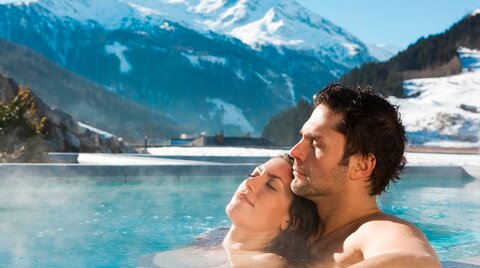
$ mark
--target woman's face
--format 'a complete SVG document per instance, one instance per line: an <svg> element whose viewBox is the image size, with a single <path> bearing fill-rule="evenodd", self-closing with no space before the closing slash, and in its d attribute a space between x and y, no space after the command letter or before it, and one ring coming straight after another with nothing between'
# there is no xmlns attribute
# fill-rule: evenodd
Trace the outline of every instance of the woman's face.
<svg viewBox="0 0 480 268"><path fill-rule="evenodd" d="M273 158L255 169L249 177L240 184L237 190L226 208L227 214L235 225L250 229L256 232L266 232L279 231L287 226L289 218L289 207L293 198L293 194L290 187L292 179L292 169L289 163L285 160L281 158Z"/></svg>

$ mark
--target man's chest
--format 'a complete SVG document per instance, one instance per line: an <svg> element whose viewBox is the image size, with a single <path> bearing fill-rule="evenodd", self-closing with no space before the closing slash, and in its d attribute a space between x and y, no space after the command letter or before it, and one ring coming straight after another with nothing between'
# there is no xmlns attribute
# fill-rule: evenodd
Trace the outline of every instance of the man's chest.
<svg viewBox="0 0 480 268"><path fill-rule="evenodd" d="M310 248L315 260L314 263L314 267L345 267L361 261L363 260L363 256L353 235L344 235L340 234L332 236L319 240Z"/></svg>

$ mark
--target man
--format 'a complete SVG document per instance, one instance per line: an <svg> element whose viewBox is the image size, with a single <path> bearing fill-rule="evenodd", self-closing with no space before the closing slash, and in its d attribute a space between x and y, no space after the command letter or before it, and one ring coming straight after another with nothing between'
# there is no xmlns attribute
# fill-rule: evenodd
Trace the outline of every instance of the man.
<svg viewBox="0 0 480 268"><path fill-rule="evenodd" d="M384 213L378 208L376 197L388 187L389 183L397 179L404 164L405 130L400 120L397 109L386 100L367 90L332 83L314 97L315 110L300 131L302 138L289 152L295 160L294 169L295 178L291 184L292 191L315 202L320 219L320 228L310 249L316 258L316 266L325 267L441 267L438 258L420 230L406 221Z"/></svg>

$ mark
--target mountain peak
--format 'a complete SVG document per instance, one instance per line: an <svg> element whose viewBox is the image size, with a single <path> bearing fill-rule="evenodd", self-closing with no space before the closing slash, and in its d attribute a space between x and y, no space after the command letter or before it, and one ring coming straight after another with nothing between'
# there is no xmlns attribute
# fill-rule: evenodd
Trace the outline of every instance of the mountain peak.
<svg viewBox="0 0 480 268"><path fill-rule="evenodd" d="M469 15L471 16L475 16L479 14L480 14L480 8L479 8L475 10Z"/></svg>
<svg viewBox="0 0 480 268"><path fill-rule="evenodd" d="M314 54L322 56L328 55L339 64L347 68L354 68L358 63L372 60L368 55L368 48L358 39L343 29L302 6L293 0L287 0L280 2L272 0L259 1L255 0L162 0L158 1L146 0L68 0L7 1L6 3L30 3L38 5L46 9L57 17L76 20L86 24L94 21L108 29L116 29L128 27L134 21L144 22L161 27L167 20L178 23L185 27L204 34L211 32L237 39L255 49L265 46L284 47L294 50L310 51Z"/></svg>
<svg viewBox="0 0 480 268"><path fill-rule="evenodd" d="M58 64L109 89L114 94L159 112L179 122L190 122L184 127L196 133L221 131L243 135L247 132L255 135L273 113L293 104L299 99L313 95L312 91L336 79L346 71L372 59L363 43L341 28L303 7L293 0L276 1L272 0L39 0L28 5L0 5L0 37L33 49ZM151 130L139 129L138 133Z"/></svg>

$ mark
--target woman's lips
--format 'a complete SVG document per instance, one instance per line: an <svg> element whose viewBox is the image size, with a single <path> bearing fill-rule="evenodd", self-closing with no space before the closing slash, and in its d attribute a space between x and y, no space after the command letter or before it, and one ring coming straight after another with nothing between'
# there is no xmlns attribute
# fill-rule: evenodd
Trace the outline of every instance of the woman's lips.
<svg viewBox="0 0 480 268"><path fill-rule="evenodd" d="M243 193L239 192L237 195L238 199L244 201L248 204L253 207L253 204L245 193Z"/></svg>

